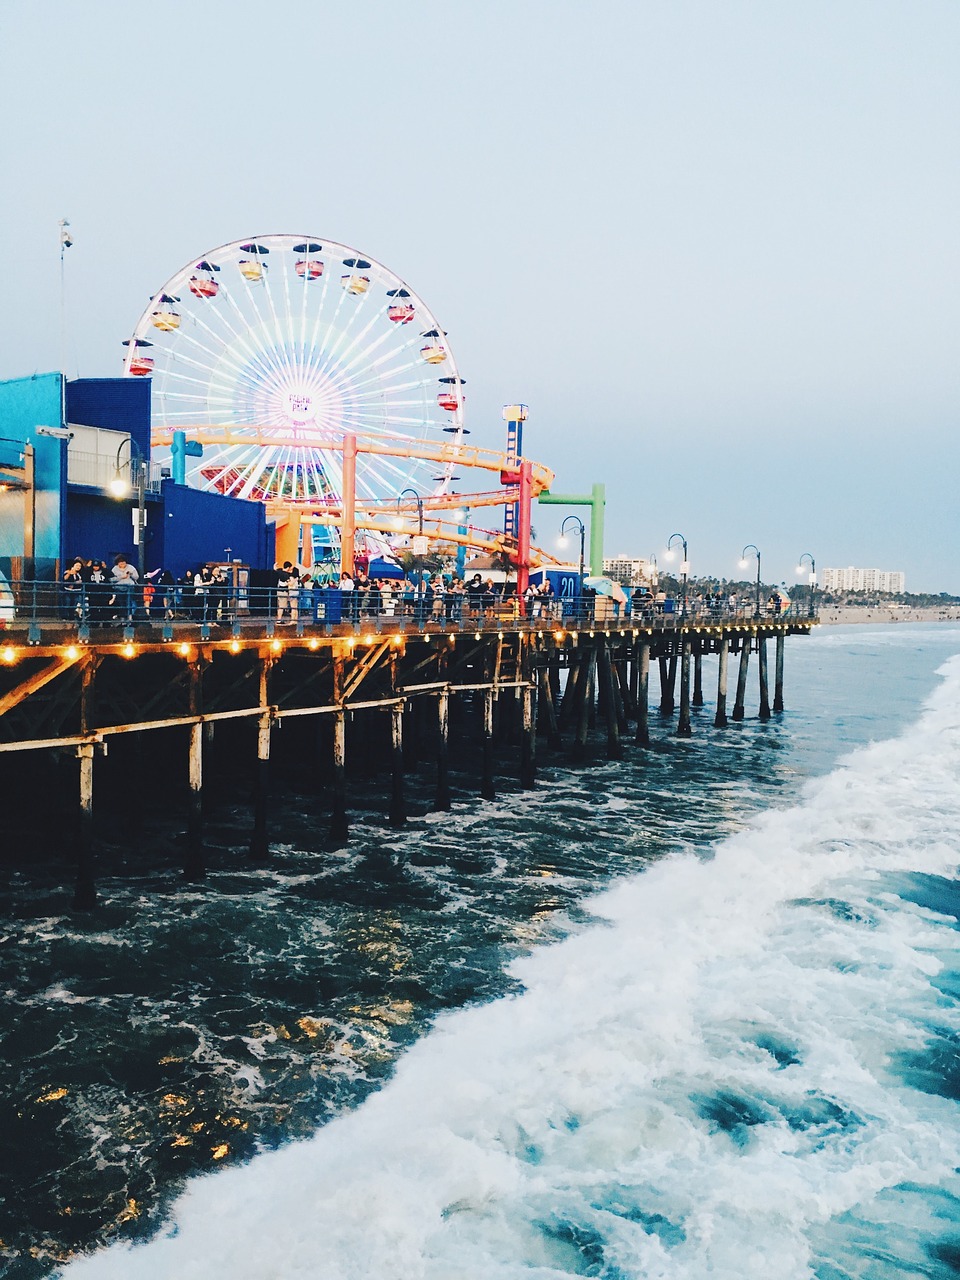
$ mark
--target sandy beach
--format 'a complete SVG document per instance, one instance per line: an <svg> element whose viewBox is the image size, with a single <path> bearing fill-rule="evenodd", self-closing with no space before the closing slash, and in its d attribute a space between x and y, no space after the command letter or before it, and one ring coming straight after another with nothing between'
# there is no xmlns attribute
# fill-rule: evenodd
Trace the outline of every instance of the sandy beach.
<svg viewBox="0 0 960 1280"><path fill-rule="evenodd" d="M819 616L822 625L840 625L868 623L941 622L960 622L960 605L909 608L892 606L833 606L821 608Z"/></svg>

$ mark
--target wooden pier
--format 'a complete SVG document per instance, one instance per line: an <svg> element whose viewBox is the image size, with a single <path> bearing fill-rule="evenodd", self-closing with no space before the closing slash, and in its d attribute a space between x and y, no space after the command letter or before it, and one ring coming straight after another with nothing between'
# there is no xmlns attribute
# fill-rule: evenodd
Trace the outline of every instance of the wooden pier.
<svg viewBox="0 0 960 1280"><path fill-rule="evenodd" d="M595 748L592 731L603 729L605 758L620 759L626 749L650 746L649 674L652 662L660 667L660 720L682 739L693 733L692 707L703 706L704 659L716 654L716 731L746 716L751 654L757 654L758 716L764 720L784 708L784 653L786 636L809 634L815 617L668 619L561 622L545 618L465 618L455 623L384 617L357 625L275 627L269 618L231 631L188 624L130 626L98 630L82 643L75 627L50 625L32 640L10 631L0 641L0 757L26 752L67 753L77 760L74 907L85 910L95 905L95 780L99 756L123 750L154 730L179 731L186 793L184 874L193 880L204 877L203 792L205 768L217 747L216 726L234 720L250 726L239 740L255 759L249 854L263 860L269 849L270 762L275 732L287 722L312 718L326 730L315 736L315 770L329 797L331 840L349 839L348 752L361 750L380 725L389 733L389 785L384 785L385 821L398 828L406 822L405 742L429 720L436 781L434 809L450 808L449 763L452 724L477 750L471 768L480 797L494 797L501 741L509 733L519 744L519 785L535 786L538 737L552 750L566 748L571 764L583 763ZM727 716L730 657L738 658L734 703ZM773 701L770 697L767 643L775 643ZM177 776L164 780L175 797L183 783Z"/></svg>

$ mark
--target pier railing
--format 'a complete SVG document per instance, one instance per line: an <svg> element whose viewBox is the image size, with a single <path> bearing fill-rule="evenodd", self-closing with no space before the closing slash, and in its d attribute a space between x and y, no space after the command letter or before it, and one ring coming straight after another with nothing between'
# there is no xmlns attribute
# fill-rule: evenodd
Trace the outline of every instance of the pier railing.
<svg viewBox="0 0 960 1280"><path fill-rule="evenodd" d="M228 583L120 585L112 582L67 583L35 580L0 580L0 636L39 644L42 633L55 632L85 640L109 630L144 629L160 638L171 638L173 632L196 631L200 637L317 632L330 634L430 630L483 631L643 627L666 631L713 623L809 620L816 616L804 605L757 613L752 601L735 600L690 603L684 612L678 600L625 606L606 596L522 600L494 592L418 591L401 585L395 590L344 591L327 587L247 587Z"/></svg>

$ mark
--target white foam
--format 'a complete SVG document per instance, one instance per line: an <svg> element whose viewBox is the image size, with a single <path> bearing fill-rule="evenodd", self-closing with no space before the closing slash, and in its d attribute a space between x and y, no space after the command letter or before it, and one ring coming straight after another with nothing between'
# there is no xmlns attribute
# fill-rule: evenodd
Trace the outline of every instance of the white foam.
<svg viewBox="0 0 960 1280"><path fill-rule="evenodd" d="M867 748L808 789L800 806L767 813L704 860L690 854L672 857L594 900L597 923L512 965L524 994L447 1016L406 1055L384 1090L305 1141L191 1183L175 1205L164 1236L134 1250L120 1245L65 1268L69 1278L282 1280L513 1280L588 1274L592 1249L602 1249L606 1275L681 1280L811 1280L818 1228L853 1208L868 1216L875 1196L904 1182L936 1188L960 1165L960 1124L954 1102L908 1088L890 1067L892 1054L922 1048L929 1024L958 1025L930 979L956 958L958 935L936 913L899 900L889 876L910 872L955 876L960 846L960 660L952 659L920 723L902 738ZM724 1129L708 1117L742 1104L768 1121Z"/></svg>

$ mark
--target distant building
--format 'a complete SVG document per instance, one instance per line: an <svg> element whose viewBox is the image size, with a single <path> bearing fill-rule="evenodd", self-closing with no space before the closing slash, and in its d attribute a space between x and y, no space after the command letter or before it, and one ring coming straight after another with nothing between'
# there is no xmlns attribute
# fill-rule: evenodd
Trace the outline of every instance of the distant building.
<svg viewBox="0 0 960 1280"><path fill-rule="evenodd" d="M899 594L905 592L905 574L899 571L882 571L878 569L849 567L840 569L834 568L824 568L819 574L821 588L827 592L857 591L871 591L881 593Z"/></svg>
<svg viewBox="0 0 960 1280"><path fill-rule="evenodd" d="M648 559L620 556L603 559L603 569L604 575L625 586L636 586L649 583L657 574L656 565Z"/></svg>

